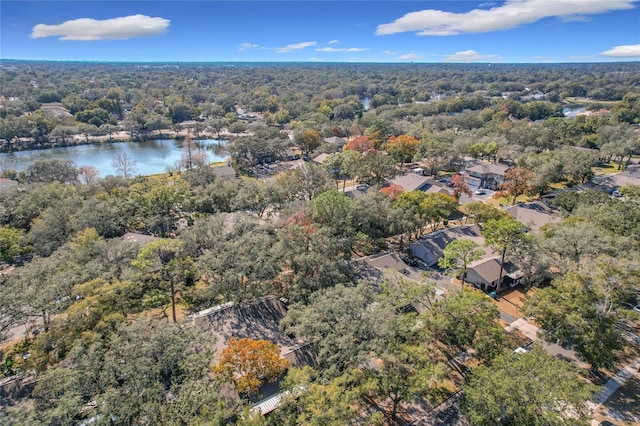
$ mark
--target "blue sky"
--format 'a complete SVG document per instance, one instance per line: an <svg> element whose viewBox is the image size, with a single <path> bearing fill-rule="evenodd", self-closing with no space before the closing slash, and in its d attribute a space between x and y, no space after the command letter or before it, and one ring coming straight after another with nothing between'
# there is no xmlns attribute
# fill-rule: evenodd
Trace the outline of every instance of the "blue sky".
<svg viewBox="0 0 640 426"><path fill-rule="evenodd" d="M9 59L111 61L243 61L352 62L588 62L640 60L640 0L519 0L497 1L269 1L13 1L1 0L0 5L0 58Z"/></svg>

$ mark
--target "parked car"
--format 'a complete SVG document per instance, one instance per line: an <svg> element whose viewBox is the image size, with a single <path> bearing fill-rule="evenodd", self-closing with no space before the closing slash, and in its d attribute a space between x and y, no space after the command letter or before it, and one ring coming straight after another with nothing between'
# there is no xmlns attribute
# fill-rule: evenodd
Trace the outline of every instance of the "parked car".
<svg viewBox="0 0 640 426"><path fill-rule="evenodd" d="M473 194L478 195L485 195L486 193L486 191L482 189L479 189L473 192L475 193Z"/></svg>

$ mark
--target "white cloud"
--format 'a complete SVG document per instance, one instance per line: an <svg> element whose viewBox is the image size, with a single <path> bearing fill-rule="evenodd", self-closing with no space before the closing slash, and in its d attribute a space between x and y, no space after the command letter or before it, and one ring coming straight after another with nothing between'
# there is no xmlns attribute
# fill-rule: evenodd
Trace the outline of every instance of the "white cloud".
<svg viewBox="0 0 640 426"><path fill-rule="evenodd" d="M274 49L276 53L288 53L292 51L305 49L305 48L314 46L318 43L314 42L304 42L300 43L290 44L283 47L276 48Z"/></svg>
<svg viewBox="0 0 640 426"><path fill-rule="evenodd" d="M465 51L460 51L448 56L443 59L447 62L486 62L500 60L503 58L498 55L483 55L473 50L467 50Z"/></svg>
<svg viewBox="0 0 640 426"><path fill-rule="evenodd" d="M397 53L393 51L387 50L386 50L382 52L383 54L393 56L397 55Z"/></svg>
<svg viewBox="0 0 640 426"><path fill-rule="evenodd" d="M412 53L408 53L410 54L408 54L401 55L395 58L398 60L412 60L421 58L422 56Z"/></svg>
<svg viewBox="0 0 640 426"><path fill-rule="evenodd" d="M383 35L407 32L415 32L419 35L435 35L439 36L454 35L466 33L479 33L510 29L521 25L535 22L545 18L555 17L575 20L577 16L581 16L604 13L616 10L631 9L638 0L507 0L504 4L487 10L481 9L476 9L463 13L456 13L430 9L409 13L397 19L393 23L382 24L377 27L376 34Z"/></svg>
<svg viewBox="0 0 640 426"><path fill-rule="evenodd" d="M600 53L601 56L616 57L640 57L640 43L635 45L625 45L615 46L610 49Z"/></svg>
<svg viewBox="0 0 640 426"><path fill-rule="evenodd" d="M61 40L89 41L100 40L123 40L140 37L151 37L160 35L165 33L171 21L160 17L151 17L138 14L122 17L103 20L99 20L88 18L83 18L66 21L61 24L56 25L38 24L33 27L31 38L58 37Z"/></svg>
<svg viewBox="0 0 640 426"><path fill-rule="evenodd" d="M340 41L338 40L334 40L336 39L329 41L328 44L340 44Z"/></svg>
<svg viewBox="0 0 640 426"><path fill-rule="evenodd" d="M262 48L260 45L251 43L242 43L238 45L238 50L241 51L252 49L257 49Z"/></svg>
<svg viewBox="0 0 640 426"><path fill-rule="evenodd" d="M324 48L319 48L315 49L316 51L323 52L361 52L369 50L368 48L359 48L355 47L349 48L340 48L326 47L322 47Z"/></svg>

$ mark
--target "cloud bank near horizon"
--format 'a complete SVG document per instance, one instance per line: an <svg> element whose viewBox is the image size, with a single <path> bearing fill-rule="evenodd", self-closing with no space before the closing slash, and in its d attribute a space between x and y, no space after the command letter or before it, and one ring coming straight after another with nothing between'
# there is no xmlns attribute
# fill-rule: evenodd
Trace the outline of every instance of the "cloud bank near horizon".
<svg viewBox="0 0 640 426"><path fill-rule="evenodd" d="M170 20L159 17L150 17L145 15L138 14L103 20L98 20L90 18L83 18L66 21L57 25L37 24L32 28L31 38L59 37L59 40L66 41L124 40L134 38L159 36L165 33L170 24Z"/></svg>
<svg viewBox="0 0 640 426"><path fill-rule="evenodd" d="M588 19L587 15L599 14L619 10L632 9L638 0L509 0L499 6L488 9L476 9L463 13L457 13L431 9L408 13L390 23L378 25L376 35L386 35L407 32L414 32L418 35L425 36L448 36L469 33L480 33L511 29L526 24L530 24L546 18L561 18L564 22Z"/></svg>
<svg viewBox="0 0 640 426"><path fill-rule="evenodd" d="M446 56L444 60L446 62L482 62L501 61L503 58L499 55L485 55L481 54L474 50L467 50L465 51L460 51L450 55Z"/></svg>
<svg viewBox="0 0 640 426"><path fill-rule="evenodd" d="M600 53L600 56L615 57L619 58L636 57L640 57L640 43L635 45L623 45L615 46L610 49Z"/></svg>

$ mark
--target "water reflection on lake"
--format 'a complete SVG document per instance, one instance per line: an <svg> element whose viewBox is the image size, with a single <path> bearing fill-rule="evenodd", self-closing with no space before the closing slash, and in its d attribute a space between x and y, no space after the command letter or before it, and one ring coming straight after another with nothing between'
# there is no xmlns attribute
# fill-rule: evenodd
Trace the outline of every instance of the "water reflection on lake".
<svg viewBox="0 0 640 426"><path fill-rule="evenodd" d="M25 170L34 160L41 158L53 158L73 161L78 166L89 165L95 167L102 177L117 174L111 163L116 154L127 154L136 161L137 172L141 175L148 175L165 172L168 166L173 166L180 161L183 151L183 140L164 139L141 142L123 142L63 147L0 154L0 160L5 168L13 169L19 171ZM224 161L227 157L225 141L211 139L195 141L197 148L206 151L210 162Z"/></svg>

